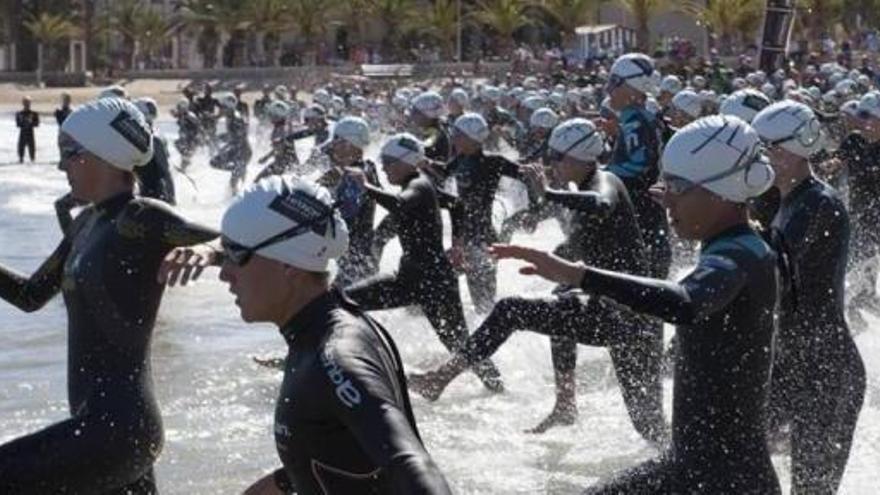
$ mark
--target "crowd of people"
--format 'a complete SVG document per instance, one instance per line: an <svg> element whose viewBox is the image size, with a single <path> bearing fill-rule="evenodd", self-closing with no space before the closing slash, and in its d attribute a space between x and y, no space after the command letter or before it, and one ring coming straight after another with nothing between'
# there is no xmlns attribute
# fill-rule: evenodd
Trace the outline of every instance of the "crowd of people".
<svg viewBox="0 0 880 495"><path fill-rule="evenodd" d="M770 494L782 492L769 453L788 440L793 494L838 492L866 390L865 368L852 336L866 329L865 313L880 314L877 286L880 205L880 91L869 59L856 69L818 60L765 73L743 58L735 69L718 61L662 74L650 56L630 52L588 71L506 76L503 80L444 80L392 85L345 79L303 91L286 85L266 86L250 110L240 85L214 95L214 87L187 88L172 112L178 124L177 166L153 126L159 107L149 98L130 99L119 86L71 111L69 98L59 111L61 168L72 190L56 204L65 239L30 277L0 265L0 297L26 311L35 311L61 291L68 311L70 419L0 446L0 493L156 493L152 466L163 448L163 428L150 371L150 341L164 287L196 280L210 266L218 266L244 321L277 325L288 346L286 357L273 362L284 374L276 406L274 431L281 467L246 489L247 494L450 493L449 484L420 437L409 392L437 402L457 375L472 370L491 394L511 387L491 358L516 330L550 337L556 404L531 432L538 433L577 422L577 344L608 349L633 428L657 449L659 456L587 489L588 494ZM174 208L173 169L185 175L200 148L210 155L208 166L229 173L232 198L217 232L189 221ZM399 307L419 307L450 355L439 367L409 374L391 336L369 313ZM499 258L526 261L521 271L559 284L543 297L497 297ZM510 244L519 231L529 233L547 219L556 222L565 240L551 253ZM503 176L523 184L529 205L500 221L492 214ZM396 236L402 251L395 273L378 271L384 246ZM458 276L484 320L469 330ZM16 119L22 129L21 155L37 122L26 106ZM672 418L663 411L663 376L667 361L672 369ZM269 146L256 173L249 173L254 146ZM670 346L664 347L664 322L675 327ZM681 278L671 268L691 265Z"/></svg>

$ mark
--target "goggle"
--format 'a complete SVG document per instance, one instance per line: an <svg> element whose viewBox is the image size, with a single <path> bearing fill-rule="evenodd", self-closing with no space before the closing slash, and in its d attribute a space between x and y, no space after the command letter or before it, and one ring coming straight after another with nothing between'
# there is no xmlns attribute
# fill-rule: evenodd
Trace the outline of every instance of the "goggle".
<svg viewBox="0 0 880 495"><path fill-rule="evenodd" d="M655 70L646 61L638 59L630 60L641 69L641 73L634 74L627 76L621 76L617 74L611 74L608 79L605 86L605 92L609 93L626 83L627 80L640 77L651 76Z"/></svg>
<svg viewBox="0 0 880 495"><path fill-rule="evenodd" d="M86 153L87 151L83 146L73 139L65 136L63 136L59 139L60 161L59 168L65 171L70 161Z"/></svg>
<svg viewBox="0 0 880 495"><path fill-rule="evenodd" d="M738 163L729 169L718 173L697 181L693 181L677 176L667 174L663 176L660 182L661 189L665 192L675 196L681 196L694 189L726 178L740 171L745 170L745 176L747 177L750 169L755 163L759 163L765 161L763 156L757 149L750 158L742 164Z"/></svg>
<svg viewBox="0 0 880 495"><path fill-rule="evenodd" d="M335 203L319 215L314 217L287 230L283 231L256 244L255 246L249 247L236 243L225 237L221 238L221 244L224 254L224 259L234 264L239 267L245 266L259 250L263 249L272 245L283 242L303 234L332 216L334 211L337 207L339 203ZM333 234L335 237L335 223L331 220L330 225L334 229Z"/></svg>
<svg viewBox="0 0 880 495"><path fill-rule="evenodd" d="M766 147L777 146L792 141L796 141L806 148L810 148L818 142L822 138L821 127L821 123L815 118L811 118L800 123L792 132L789 136L784 137L772 140L764 140ZM769 116L768 120L772 120L775 116ZM786 109L782 109L778 112L784 112Z"/></svg>

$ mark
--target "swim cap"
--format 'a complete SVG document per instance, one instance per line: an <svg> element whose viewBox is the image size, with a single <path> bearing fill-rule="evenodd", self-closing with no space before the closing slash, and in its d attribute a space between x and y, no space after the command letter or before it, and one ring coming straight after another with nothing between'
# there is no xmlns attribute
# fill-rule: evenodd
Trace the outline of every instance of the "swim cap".
<svg viewBox="0 0 880 495"><path fill-rule="evenodd" d="M674 95L683 89L683 85L681 81L677 76L673 75L669 75L664 77L660 85L660 92L670 93Z"/></svg>
<svg viewBox="0 0 880 495"><path fill-rule="evenodd" d="M289 97L289 92L288 88L283 85L277 85L274 89L274 93L276 97L280 99L285 100Z"/></svg>
<svg viewBox="0 0 880 495"><path fill-rule="evenodd" d="M313 97L314 102L321 105L326 108L330 105L331 101L331 96L327 90L323 89L319 89L314 92Z"/></svg>
<svg viewBox="0 0 880 495"><path fill-rule="evenodd" d="M185 98L180 98L176 104L176 108L178 112L184 112L189 110L190 104L189 100Z"/></svg>
<svg viewBox="0 0 880 495"><path fill-rule="evenodd" d="M761 92L765 94L769 98L774 99L777 92L775 86L771 83L767 82L761 86Z"/></svg>
<svg viewBox="0 0 880 495"><path fill-rule="evenodd" d="M702 115L703 109L703 100L698 94L691 90L686 89L677 93L673 98L671 102L671 105L689 116L693 118L698 118Z"/></svg>
<svg viewBox="0 0 880 495"><path fill-rule="evenodd" d="M761 151L761 141L754 129L741 119L734 116L716 115L701 118L679 130L666 145L662 158L663 173L690 181L729 201L740 203L765 193L772 185L776 175Z"/></svg>
<svg viewBox="0 0 880 495"><path fill-rule="evenodd" d="M529 110L536 111L546 105L546 99L542 97L538 96L532 96L525 99L522 103L523 107Z"/></svg>
<svg viewBox="0 0 880 495"><path fill-rule="evenodd" d="M660 82L660 75L655 69L653 59L645 54L639 53L630 53L621 56L614 62L611 68L611 78L609 82L611 86L618 84L625 84L642 93L653 93L656 89Z"/></svg>
<svg viewBox="0 0 880 495"><path fill-rule="evenodd" d="M365 110L369 107L369 103L365 97L359 95L355 95L350 98L349 102L352 107L359 110Z"/></svg>
<svg viewBox="0 0 880 495"><path fill-rule="evenodd" d="M860 108L860 100L854 99L846 102L840 107L839 111L842 113L852 117L857 117L859 113Z"/></svg>
<svg viewBox="0 0 880 495"><path fill-rule="evenodd" d="M259 249L256 254L305 270L316 272L328 272L329 261L345 254L348 248L349 236L347 227L339 211L332 207L333 198L327 189L312 182L299 179L274 176L262 180L246 188L241 195L236 197L224 213L221 224L222 235L234 243L247 247L252 247L296 226L323 217L303 233L289 239Z"/></svg>
<svg viewBox="0 0 880 495"><path fill-rule="evenodd" d="M789 100L785 100L770 105L756 115L752 124L762 140L772 145L779 145L790 152L806 159L820 150L823 145L823 134L820 123L812 110L804 104Z"/></svg>
<svg viewBox="0 0 880 495"><path fill-rule="evenodd" d="M460 106L465 107L468 103L469 98L467 92L462 88L456 88L451 91L449 98L451 101L456 103Z"/></svg>
<svg viewBox="0 0 880 495"><path fill-rule="evenodd" d="M500 99L501 95L501 90L494 86L486 86L480 94L481 97L493 103L497 103Z"/></svg>
<svg viewBox="0 0 880 495"><path fill-rule="evenodd" d="M703 76L699 75L697 75L693 77L692 82L695 89L701 90L705 89L706 85L706 80Z"/></svg>
<svg viewBox="0 0 880 495"><path fill-rule="evenodd" d="M400 133L390 137L381 148L380 157L388 157L416 166L425 159L424 151L424 147L421 141L411 134L407 133Z"/></svg>
<svg viewBox="0 0 880 495"><path fill-rule="evenodd" d="M313 119L324 118L326 114L325 109L321 106L317 104L313 104L305 108L303 112L303 119Z"/></svg>
<svg viewBox="0 0 880 495"><path fill-rule="evenodd" d="M727 98L720 107L720 113L726 115L731 115L736 116L749 123L754 119L756 114L771 104L770 99L764 94L753 89L744 89L735 92Z"/></svg>
<svg viewBox="0 0 880 495"><path fill-rule="evenodd" d="M234 109L238 103L238 99L234 94L230 93L223 93L225 94L219 95L217 99L221 107L222 107L228 110L230 109Z"/></svg>
<svg viewBox="0 0 880 495"><path fill-rule="evenodd" d="M369 126L363 118L349 116L341 119L334 124L331 131L330 141L339 138L345 140L361 150L366 149L370 143Z"/></svg>
<svg viewBox="0 0 880 495"><path fill-rule="evenodd" d="M97 99L111 98L122 98L124 99L128 98L127 91L122 86L116 85L112 85L102 90L98 95Z"/></svg>
<svg viewBox="0 0 880 495"><path fill-rule="evenodd" d="M880 92L876 91L872 91L867 93L859 100L858 109L859 112L863 112L876 119L880 119Z"/></svg>
<svg viewBox="0 0 880 495"><path fill-rule="evenodd" d="M474 113L465 113L457 118L453 123L453 127L457 130L463 133L471 139L481 144L489 137L489 128L487 122L481 115Z"/></svg>
<svg viewBox="0 0 880 495"><path fill-rule="evenodd" d="M158 107L156 102L153 98L147 97L141 97L134 100L134 103L144 116L147 122L151 124L154 122L158 115Z"/></svg>
<svg viewBox="0 0 880 495"><path fill-rule="evenodd" d="M548 129L553 129L559 122L559 116L554 111L549 108L544 107L537 110L531 115L529 122L530 127Z"/></svg>
<svg viewBox="0 0 880 495"><path fill-rule="evenodd" d="M283 120L287 118L290 112L290 106L283 101L276 100L271 102L270 102L266 110L266 111L271 118L277 120Z"/></svg>
<svg viewBox="0 0 880 495"><path fill-rule="evenodd" d="M436 119L440 117L443 111L444 105L442 97L437 93L433 91L428 91L420 94L413 99L411 103L414 109L429 119Z"/></svg>
<svg viewBox="0 0 880 495"><path fill-rule="evenodd" d="M142 166L151 160L153 152L151 131L143 115L133 103L123 99L114 97L95 100L77 108L62 124L61 133L68 135L88 151L114 167L131 172L135 167Z"/></svg>
<svg viewBox="0 0 880 495"><path fill-rule="evenodd" d="M603 150L604 138L591 121L583 118L574 118L564 122L554 129L548 141L548 148L564 156L569 156L585 162L595 161Z"/></svg>

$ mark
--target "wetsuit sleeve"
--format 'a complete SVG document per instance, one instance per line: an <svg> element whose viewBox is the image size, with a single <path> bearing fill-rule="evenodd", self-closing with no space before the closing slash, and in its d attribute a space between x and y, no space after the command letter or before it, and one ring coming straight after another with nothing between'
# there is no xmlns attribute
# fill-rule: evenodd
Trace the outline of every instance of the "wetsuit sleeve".
<svg viewBox="0 0 880 495"><path fill-rule="evenodd" d="M291 133L284 139L290 140L294 140L294 141L306 138L315 135L314 131L308 128L306 128Z"/></svg>
<svg viewBox="0 0 880 495"><path fill-rule="evenodd" d="M737 264L733 258L722 254L703 254L696 268L680 282L676 282L635 276L588 267L580 287L588 293L607 297L640 313L657 317L672 324L692 324L726 307L739 293L746 283L747 275Z"/></svg>
<svg viewBox="0 0 880 495"><path fill-rule="evenodd" d="M326 391L322 398L329 413L341 421L357 440L363 450L377 466L383 467L387 473L394 494L451 494L450 490L444 477L420 441L404 411L398 405L391 379L380 364L381 360L369 343L346 341L325 349L324 359L334 362L338 371L335 378L344 377L350 381L352 388L341 389L327 374L322 390Z"/></svg>
<svg viewBox="0 0 880 495"><path fill-rule="evenodd" d="M558 204L569 209L592 214L605 218L613 212L617 206L619 197L616 190L606 181L602 181L602 183L597 191L568 191L548 190L545 194L545 199Z"/></svg>
<svg viewBox="0 0 880 495"><path fill-rule="evenodd" d="M219 237L219 233L212 229L189 221L164 202L143 198L129 203L127 214L122 216L117 223L117 228L123 237L134 238L144 237L156 240L166 248L185 247L209 242Z"/></svg>
<svg viewBox="0 0 880 495"><path fill-rule="evenodd" d="M72 235L66 235L56 249L29 278L6 267L0 266L0 298L26 312L32 312L41 308L60 291L63 274L63 268L72 246ZM85 211L73 223L69 230L74 233L89 214Z"/></svg>
<svg viewBox="0 0 880 495"><path fill-rule="evenodd" d="M39 114L35 112L33 114L34 117L33 122L33 127L37 127L40 125L40 121Z"/></svg>
<svg viewBox="0 0 880 495"><path fill-rule="evenodd" d="M516 179L522 181L524 180L524 178L519 165L518 164L498 155L496 159L502 175Z"/></svg>

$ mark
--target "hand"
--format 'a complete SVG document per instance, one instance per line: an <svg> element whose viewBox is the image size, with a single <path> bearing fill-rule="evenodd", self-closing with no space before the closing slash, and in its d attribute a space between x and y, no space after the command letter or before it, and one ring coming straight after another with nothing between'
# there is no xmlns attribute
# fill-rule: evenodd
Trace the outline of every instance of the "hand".
<svg viewBox="0 0 880 495"><path fill-rule="evenodd" d="M197 280L207 266L216 265L219 260L218 252L209 246L198 246L190 248L177 248L168 253L162 263L157 276L157 281L161 284L167 284L173 287L179 281L181 286L186 286L188 282Z"/></svg>
<svg viewBox="0 0 880 495"><path fill-rule="evenodd" d="M664 197L665 197L666 190L665 186L661 183L656 183L649 188L648 193L651 199L658 204L665 207Z"/></svg>
<svg viewBox="0 0 880 495"><path fill-rule="evenodd" d="M585 274L585 269L583 265L572 263L550 253L530 248L514 245L494 244L489 249L489 253L497 259L518 259L531 264L519 269L520 273L526 275L536 275L551 281L576 287L580 287L582 279Z"/></svg>
<svg viewBox="0 0 880 495"><path fill-rule="evenodd" d="M446 253L454 269L459 270L463 269L465 265L464 255L464 251L463 247L459 244L453 243L453 245Z"/></svg>
<svg viewBox="0 0 880 495"><path fill-rule="evenodd" d="M243 495L285 495L277 486L274 479L274 473L270 473L253 484L244 491Z"/></svg>
<svg viewBox="0 0 880 495"><path fill-rule="evenodd" d="M527 179L537 193L542 196L545 194L548 188L548 182L542 165L533 164L531 165L524 165L523 170Z"/></svg>

